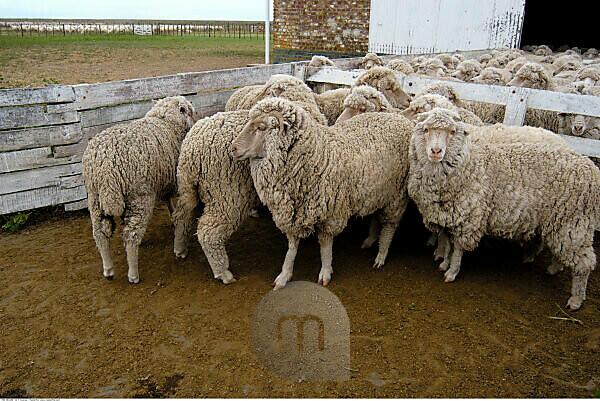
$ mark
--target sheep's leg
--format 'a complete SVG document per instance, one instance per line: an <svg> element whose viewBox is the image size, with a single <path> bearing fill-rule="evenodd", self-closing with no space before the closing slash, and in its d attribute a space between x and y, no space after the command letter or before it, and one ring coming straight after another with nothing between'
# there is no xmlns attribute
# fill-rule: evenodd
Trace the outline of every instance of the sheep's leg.
<svg viewBox="0 0 600 401"><path fill-rule="evenodd" d="M214 278L219 280L226 284L232 283L236 281L233 275L229 269L229 261L226 249L226 243L231 236L236 230L240 222L233 217L219 213L210 205L206 205L204 212L198 221L198 230L197 232L198 240L206 256L213 273Z"/></svg>
<svg viewBox="0 0 600 401"><path fill-rule="evenodd" d="M438 236L436 233L431 233L431 234L426 243L426 246L431 247L435 246L437 242L439 247ZM437 248L435 252L439 251L437 250ZM435 256L435 253L434 254Z"/></svg>
<svg viewBox="0 0 600 401"><path fill-rule="evenodd" d="M438 241L438 246L434 252L434 256L435 260L443 259L439 267L439 271L447 271L450 263L450 259L449 256L452 249L450 240L446 232L442 230L439 234Z"/></svg>
<svg viewBox="0 0 600 401"><path fill-rule="evenodd" d="M525 244L524 249L523 263L533 263L536 257L542 252L544 244L539 238L535 238Z"/></svg>
<svg viewBox="0 0 600 401"><path fill-rule="evenodd" d="M300 239L289 234L287 235L288 241L288 249L285 258L281 273L277 277L274 282L274 291L283 288L291 279L293 271L293 267L299 244Z"/></svg>
<svg viewBox="0 0 600 401"><path fill-rule="evenodd" d="M123 236L126 250L128 265L128 279L130 283L135 284L140 282L138 267L138 251L152 214L156 198L154 195L148 195L143 197L135 198L128 203L125 213L124 221Z"/></svg>
<svg viewBox="0 0 600 401"><path fill-rule="evenodd" d="M567 307L572 310L578 310L586 299L586 291L588 279L591 272L595 267L596 263L596 256L593 247L591 246L581 248L578 255L573 259L578 260L578 264L572 268L572 279L571 296L567 303Z"/></svg>
<svg viewBox="0 0 600 401"><path fill-rule="evenodd" d="M196 199L193 195L188 197L187 194L178 198L173 211L172 216L175 229L174 230L174 253L177 258L185 259L188 254L188 243L191 236L194 225L194 212L196 205Z"/></svg>
<svg viewBox="0 0 600 401"><path fill-rule="evenodd" d="M369 230L369 234L367 238L363 242L361 246L362 249L370 248L373 244L377 241L380 228L379 216L373 215L370 222Z"/></svg>
<svg viewBox="0 0 600 401"><path fill-rule="evenodd" d="M103 276L108 280L112 280L114 276L114 267L109 248L109 241L114 232L114 223L111 217L103 216L100 211L97 197L92 194L88 194L88 204L92 225L93 236L102 259L103 269Z"/></svg>
<svg viewBox="0 0 600 401"><path fill-rule="evenodd" d="M321 259L321 269L319 274L318 283L324 285L322 286L327 286L331 279L333 273L332 264L332 257L333 237L329 235L325 234L319 234L319 238Z"/></svg>
<svg viewBox="0 0 600 401"><path fill-rule="evenodd" d="M463 249L460 245L453 241L453 248L452 255L450 259L450 265L448 269L445 274L445 282L453 282L460 271L460 267L463 254Z"/></svg>
<svg viewBox="0 0 600 401"><path fill-rule="evenodd" d="M391 243L395 232L398 225L398 222L394 223L384 223L382 227L380 236L379 241L379 250L374 263L373 267L378 269L382 267L385 263L389 249Z"/></svg>

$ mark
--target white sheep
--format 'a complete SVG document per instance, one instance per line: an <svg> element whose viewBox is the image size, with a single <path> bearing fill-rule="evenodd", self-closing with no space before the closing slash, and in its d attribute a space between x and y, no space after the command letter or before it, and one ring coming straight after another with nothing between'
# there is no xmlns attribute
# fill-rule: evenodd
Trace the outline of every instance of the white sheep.
<svg viewBox="0 0 600 401"><path fill-rule="evenodd" d="M232 153L238 160L251 159L250 163L253 181L260 199L269 209L278 228L287 235L288 249L281 273L275 280L275 289L282 288L291 279L294 261L300 240L316 231L320 243L322 267L319 276L319 282L327 286L332 276L332 241L346 226L350 216L365 216L377 212L382 225L379 241L379 251L374 264L378 268L384 264L392 237L407 205L406 184L408 165L404 151L407 147L413 123L396 113L366 113L330 127L319 126L299 107L283 99L265 99L251 110L249 122L232 144Z"/></svg>
<svg viewBox="0 0 600 401"><path fill-rule="evenodd" d="M394 59L390 61L389 61L387 65L387 67L397 72L399 72L405 75L413 74L415 71L411 64L408 62L402 59Z"/></svg>
<svg viewBox="0 0 600 401"><path fill-rule="evenodd" d="M355 86L367 85L373 87L382 93L387 99L393 107L400 109L405 109L410 103L410 96L402 90L401 84L397 78L393 70L385 67L374 67L358 77L354 85Z"/></svg>
<svg viewBox="0 0 600 401"><path fill-rule="evenodd" d="M380 66L384 66L384 62L382 58L375 53L367 53L362 59L360 65L362 69L368 70L374 67Z"/></svg>
<svg viewBox="0 0 600 401"><path fill-rule="evenodd" d="M360 85L362 86L353 87L350 94L344 99L344 110L335 122L337 124L343 121L345 121L357 115L368 112L394 112L399 111L392 106L381 92L372 87L365 85Z"/></svg>
<svg viewBox="0 0 600 401"><path fill-rule="evenodd" d="M461 81L468 82L470 81L481 72L482 66L478 61L469 59L461 62L456 66L456 70L451 74L452 76L461 80Z"/></svg>
<svg viewBox="0 0 600 401"><path fill-rule="evenodd" d="M88 196L88 207L92 224L93 235L102 259L104 277L111 280L114 276L114 266L110 255L109 242L115 228L115 219L123 219L123 238L127 255L129 282L135 284L140 282L138 267L138 249L150 220L157 200L164 200L170 203L176 191L176 169L181 143L194 122L194 108L191 103L181 96L160 99L143 118L127 123L116 125L108 128L90 140L83 154L83 177Z"/></svg>
<svg viewBox="0 0 600 401"><path fill-rule="evenodd" d="M600 230L600 170L587 158L568 151L538 144L508 144L491 146L479 143L471 143L470 133L451 110L435 109L422 115L422 120L415 127L410 146L409 194L417 205L427 226L434 231L442 229L450 236L453 249L448 265L440 266L445 272L446 282L454 281L459 271L463 252L475 249L484 235L527 241L538 236L556 260L549 269L549 273L556 274L563 265L572 269L573 282L568 307L577 310L586 298L587 280L596 263L593 242L594 230Z"/></svg>

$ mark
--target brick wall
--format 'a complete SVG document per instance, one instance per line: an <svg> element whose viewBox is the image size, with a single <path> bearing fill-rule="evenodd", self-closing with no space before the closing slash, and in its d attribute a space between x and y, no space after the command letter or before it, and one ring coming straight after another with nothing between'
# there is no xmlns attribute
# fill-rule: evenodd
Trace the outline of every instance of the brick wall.
<svg viewBox="0 0 600 401"><path fill-rule="evenodd" d="M303 59L310 55L317 53L334 57L363 55L368 50L368 40L370 9L370 0L274 0L274 17L273 28L275 61L288 61L292 59Z"/></svg>

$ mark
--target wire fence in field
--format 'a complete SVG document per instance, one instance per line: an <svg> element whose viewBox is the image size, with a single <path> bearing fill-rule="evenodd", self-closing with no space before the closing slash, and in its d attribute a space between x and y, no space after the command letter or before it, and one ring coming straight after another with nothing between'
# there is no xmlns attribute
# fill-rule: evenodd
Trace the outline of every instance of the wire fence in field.
<svg viewBox="0 0 600 401"><path fill-rule="evenodd" d="M109 21L102 22L98 21L93 22L87 21L36 21L0 20L0 35L24 36L57 36L80 35L119 34L146 35L191 36L240 38L249 38L264 39L264 22L198 21Z"/></svg>

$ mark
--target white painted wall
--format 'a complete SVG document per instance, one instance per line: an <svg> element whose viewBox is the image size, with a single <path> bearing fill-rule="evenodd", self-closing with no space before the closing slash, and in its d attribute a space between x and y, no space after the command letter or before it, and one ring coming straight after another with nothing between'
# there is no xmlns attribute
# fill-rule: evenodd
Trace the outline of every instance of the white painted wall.
<svg viewBox="0 0 600 401"><path fill-rule="evenodd" d="M416 54L489 49L507 47L514 48L519 46L523 21L525 0L371 0L371 9L369 43L369 51L387 54Z"/></svg>

